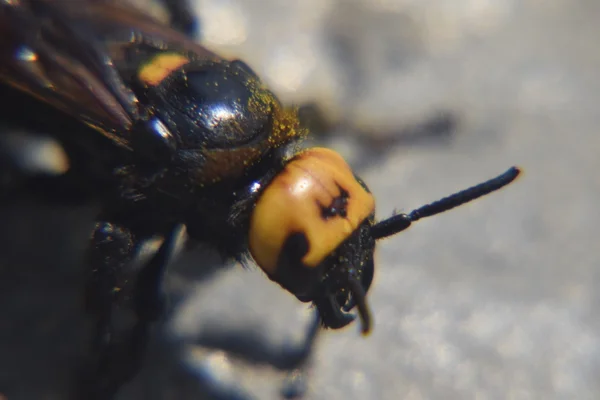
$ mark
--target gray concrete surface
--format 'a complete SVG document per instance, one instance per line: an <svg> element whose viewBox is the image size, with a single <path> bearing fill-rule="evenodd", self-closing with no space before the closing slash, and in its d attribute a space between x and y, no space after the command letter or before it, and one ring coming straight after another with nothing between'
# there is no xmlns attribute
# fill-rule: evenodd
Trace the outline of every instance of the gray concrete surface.
<svg viewBox="0 0 600 400"><path fill-rule="evenodd" d="M600 399L600 327L598 303L600 216L599 139L600 55L598 48L600 4L594 0L513 1L509 0L196 0L204 43L218 51L247 60L287 103L317 102L348 137L365 134L377 139L393 138L441 111L450 112L458 122L450 140L394 147L365 164L361 156L364 148L339 136L332 145L361 166L360 173L377 197L378 216L384 217L396 210L406 211L493 176L516 163L525 170L521 179L506 189L470 205L422 222L378 247L376 277L369 296L375 315L375 330L369 338L360 337L356 324L342 331L326 332L320 337L310 368L308 399ZM207 263L207 252L184 255L169 277L175 310L165 329L171 337L190 344L186 355L198 374L221 383L231 382L254 399L277 399L284 375L266 366L249 365L224 353L201 349L191 345L207 326L217 323L236 330L250 326L276 345L297 341L307 323L307 309L257 271L228 267L209 279L200 280L195 271ZM37 341L0 341L0 386L25 374L32 385L19 398L60 398L64 370L60 368L76 350L63 347L85 342L76 323L59 314L60 322L40 322L39 335L59 343L50 351ZM203 397L197 388L168 364L178 355L156 346L143 373L125 389L120 399L175 399ZM17 296L23 283L38 275L20 270L0 285L3 298L22 301L20 332L31 332L24 310L39 310L40 302ZM36 285L47 297L47 306L69 313L69 307L49 301L59 295L78 301L80 294L70 281L38 277ZM35 261L44 255L16 249L28 230L39 229L33 214L30 227L11 235L13 256ZM19 364L6 354L28 354L33 358L38 351L47 361L37 366ZM81 248L85 236L70 238ZM44 227L49 231L58 223L51 219ZM70 260L55 259L54 266Z"/></svg>

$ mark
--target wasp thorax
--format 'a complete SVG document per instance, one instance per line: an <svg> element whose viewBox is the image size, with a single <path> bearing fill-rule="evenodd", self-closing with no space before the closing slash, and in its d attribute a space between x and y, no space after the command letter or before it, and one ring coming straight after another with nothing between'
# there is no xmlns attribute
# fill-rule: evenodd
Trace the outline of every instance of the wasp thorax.
<svg viewBox="0 0 600 400"><path fill-rule="evenodd" d="M356 179L351 169L339 154L331 150L323 148L314 148L302 152L292 159L267 187L261 195L252 214L249 235L249 246L251 254L259 266L273 279L297 296L306 294L321 276L322 271L317 271L318 267L347 239L356 231L360 224L374 212L374 197Z"/></svg>

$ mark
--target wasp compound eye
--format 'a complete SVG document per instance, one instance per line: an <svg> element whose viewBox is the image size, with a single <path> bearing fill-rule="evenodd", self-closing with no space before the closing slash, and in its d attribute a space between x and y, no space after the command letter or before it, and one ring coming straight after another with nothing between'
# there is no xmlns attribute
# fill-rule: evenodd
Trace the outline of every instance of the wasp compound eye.
<svg viewBox="0 0 600 400"><path fill-rule="evenodd" d="M347 163L334 151L322 148L316 148L304 151L291 160L267 187L259 198L251 218L249 237L250 252L257 263L271 278L304 301L314 300L315 293L320 290L321 279L328 275L328 259L335 250L356 231L363 221L374 213L374 197L357 181Z"/></svg>

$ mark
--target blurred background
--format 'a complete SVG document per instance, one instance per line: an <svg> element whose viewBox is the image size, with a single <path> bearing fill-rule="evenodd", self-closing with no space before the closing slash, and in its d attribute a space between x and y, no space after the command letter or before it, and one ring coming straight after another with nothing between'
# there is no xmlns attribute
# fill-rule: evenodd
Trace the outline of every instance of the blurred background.
<svg viewBox="0 0 600 400"><path fill-rule="evenodd" d="M287 104L312 104L319 111L318 126L336 133L334 137L320 139L346 156L376 196L378 217L383 218L395 211L407 211L494 176L515 164L523 168L524 176L507 188L469 205L415 224L411 229L378 245L376 276L368 297L375 317L375 331L367 338L360 337L357 325L320 335L309 369L307 399L600 399L600 317L598 293L600 246L600 135L600 52L598 48L600 3L592 0L191 0L200 22L199 37L204 45L226 56L244 59ZM234 265L206 277L199 269L208 262L218 265L203 248L182 256L170 275L169 288L174 295L173 314L161 329L184 346L182 355L190 369L170 368L169 360L179 357L157 345L144 372L125 389L120 399L202 398L202 391L185 374L221 385L232 384L249 399L277 399L285 375L267 366L248 364L223 352L193 347L208 326L219 325L236 331L251 327L275 346L298 342L308 323L308 310L255 269L246 270ZM77 338L75 325L65 320L63 324L43 328L55 333L57 343ZM48 368L37 370L22 366L50 387L61 379L48 379ZM1 365L18 376L18 365ZM64 279L51 290L70 287Z"/></svg>

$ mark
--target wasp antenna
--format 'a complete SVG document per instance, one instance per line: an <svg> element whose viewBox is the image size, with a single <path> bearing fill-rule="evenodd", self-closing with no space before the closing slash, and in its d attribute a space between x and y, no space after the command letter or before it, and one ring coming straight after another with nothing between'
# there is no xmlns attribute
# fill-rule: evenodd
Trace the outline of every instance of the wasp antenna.
<svg viewBox="0 0 600 400"><path fill-rule="evenodd" d="M358 309L358 314L361 321L361 331L363 335L368 335L372 328L372 322L371 313L367 303L365 291L359 281L353 277L348 279L348 287L352 295L353 301L355 302Z"/></svg>
<svg viewBox="0 0 600 400"><path fill-rule="evenodd" d="M472 201L483 196L500 189L515 180L521 171L516 167L512 167L504 173L487 181L474 186L412 211L408 216L411 222L416 221L420 219L438 214Z"/></svg>
<svg viewBox="0 0 600 400"><path fill-rule="evenodd" d="M420 219L442 213L500 189L509 184L517 178L521 171L518 167L512 167L504 173L496 177L484 182L414 210L408 214L400 214L393 216L374 225L371 229L372 236L376 239L383 238L400 232L406 229L414 222Z"/></svg>

